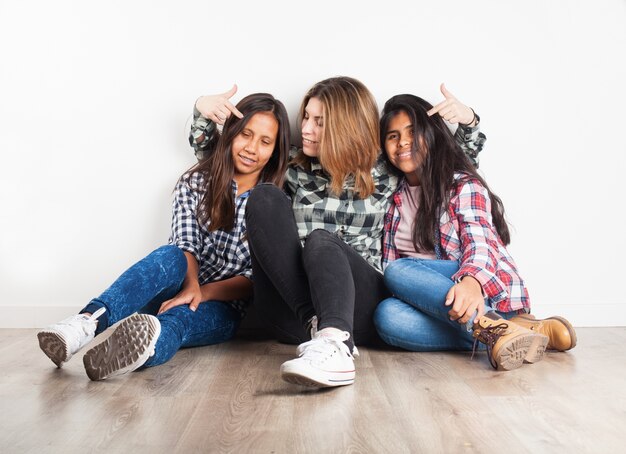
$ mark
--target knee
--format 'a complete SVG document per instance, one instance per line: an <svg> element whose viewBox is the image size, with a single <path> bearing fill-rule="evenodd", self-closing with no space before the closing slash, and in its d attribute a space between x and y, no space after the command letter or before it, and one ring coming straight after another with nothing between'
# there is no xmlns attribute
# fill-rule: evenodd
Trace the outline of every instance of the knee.
<svg viewBox="0 0 626 454"><path fill-rule="evenodd" d="M322 247L327 247L336 243L338 240L337 236L323 229L315 229L307 236L305 244L305 249L313 250Z"/></svg>
<svg viewBox="0 0 626 454"><path fill-rule="evenodd" d="M273 184L268 183L264 183L255 187L251 192L246 207L246 218L257 215L261 215L275 210L277 206L282 206L279 204L284 204L289 199L282 190Z"/></svg>
<svg viewBox="0 0 626 454"><path fill-rule="evenodd" d="M160 247L153 251L152 254L162 260L171 261L176 261L182 259L184 259L184 255L182 251L176 246L172 244L168 244Z"/></svg>
<svg viewBox="0 0 626 454"><path fill-rule="evenodd" d="M187 269L187 261L183 251L178 247L172 244L159 247L148 256L159 266L161 270L170 272L176 272L185 276Z"/></svg>
<svg viewBox="0 0 626 454"><path fill-rule="evenodd" d="M398 300L394 298L387 298L379 303L373 315L373 319L376 329L380 335L384 335L395 332L394 325L398 319Z"/></svg>
<svg viewBox="0 0 626 454"><path fill-rule="evenodd" d="M306 267L308 262L314 265L320 255L329 255L330 251L335 250L338 252L342 250L341 246L337 241L341 241L337 236L323 229L316 229L307 236L303 251L303 259Z"/></svg>
<svg viewBox="0 0 626 454"><path fill-rule="evenodd" d="M378 305L374 313L373 319L375 328L381 339L386 343L390 345L406 348L402 343L397 341L400 339L410 338L415 329L414 318L417 311L399 299L393 298L387 298Z"/></svg>

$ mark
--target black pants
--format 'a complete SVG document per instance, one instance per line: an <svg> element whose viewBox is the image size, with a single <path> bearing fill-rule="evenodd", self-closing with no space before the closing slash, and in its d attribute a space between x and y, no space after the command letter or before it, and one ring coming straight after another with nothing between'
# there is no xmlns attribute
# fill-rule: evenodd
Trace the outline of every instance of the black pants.
<svg viewBox="0 0 626 454"><path fill-rule="evenodd" d="M389 295L384 285L382 274L377 271L351 247L334 234L323 230L315 230L309 235L303 249L299 239L290 201L280 189L272 185L264 184L253 189L246 207L246 218L248 239L252 255L254 287L254 302L261 317L278 341L290 343L301 343L311 338L304 328L308 320L315 314L318 318L318 329L332 327L347 331L356 344L363 344L373 341L377 336L372 317L377 304Z"/></svg>

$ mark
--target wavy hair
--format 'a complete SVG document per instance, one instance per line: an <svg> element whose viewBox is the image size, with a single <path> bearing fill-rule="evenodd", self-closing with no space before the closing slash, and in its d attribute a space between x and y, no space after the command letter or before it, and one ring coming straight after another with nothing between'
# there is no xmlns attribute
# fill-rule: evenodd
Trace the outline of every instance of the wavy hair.
<svg viewBox="0 0 626 454"><path fill-rule="evenodd" d="M288 160L290 144L290 137L288 116L284 105L270 94L264 93L256 93L245 97L235 106L244 115L241 119L231 114L225 122L221 135L216 134L208 144L208 156L193 167L187 174L187 182L192 173L198 172L202 173L206 183L206 190L198 205L196 214L199 220L209 231L222 230L230 230L234 227L235 209L235 202L231 184L234 176L234 164L231 151L233 139L241 133L254 114L261 113L272 113L278 123L278 132L273 153L261 173L258 181L272 183L281 188L284 181Z"/></svg>
<svg viewBox="0 0 626 454"><path fill-rule="evenodd" d="M418 209L414 224L413 243L417 251L429 251L434 249L435 232L439 227L439 218L442 210L446 210L450 200L451 191L456 185L475 178L486 188L491 202L491 213L496 230L502 242L506 245L510 243L510 234L504 214L504 207L500 198L491 191L468 157L457 143L447 125L439 115L428 116L427 113L433 106L422 98L408 94L393 96L385 103L380 122L380 142L385 145L385 137L391 119L401 112L405 112L410 119L413 127L413 136L412 151L413 155L425 156L422 166L416 170L422 188L420 192ZM455 182L454 173L462 173L466 175L460 182ZM383 153L390 167L400 175L401 171L392 165L386 153Z"/></svg>
<svg viewBox="0 0 626 454"><path fill-rule="evenodd" d="M355 182L355 192L361 199L371 195L374 190L374 183L371 172L380 151L379 136L378 109L376 102L370 91L358 80L348 77L333 77L316 83L307 93L302 102L299 113L300 122L304 116L306 106L311 98L318 98L323 107L323 127L319 147L319 162L330 177L330 191L339 195L347 178L353 175ZM302 152L293 160L295 164L310 166L310 158Z"/></svg>

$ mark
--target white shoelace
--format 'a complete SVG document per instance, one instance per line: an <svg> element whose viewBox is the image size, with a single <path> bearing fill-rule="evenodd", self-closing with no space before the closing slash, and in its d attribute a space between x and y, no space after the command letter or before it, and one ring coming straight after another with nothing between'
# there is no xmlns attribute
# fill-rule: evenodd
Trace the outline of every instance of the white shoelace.
<svg viewBox="0 0 626 454"><path fill-rule="evenodd" d="M299 357L302 357L306 349L316 341L324 340L322 339L333 340L340 343L335 345L339 346L339 344L343 345L349 351L347 345L343 342L351 337L350 336L349 332L336 330L333 336L323 334L324 329L319 337L317 334L317 318L315 315L311 320L312 327L311 332L313 339L310 341L300 344L297 348L297 353ZM357 347L353 345L352 355L350 355L354 358L359 357L359 352ZM312 331L314 327L315 331Z"/></svg>
<svg viewBox="0 0 626 454"><path fill-rule="evenodd" d="M104 307L99 309L89 316L81 314L78 314L70 318L64 320L58 323L60 325L66 325L75 327L89 335L89 334L85 329L85 325L86 323L95 330L95 324L97 323L97 319L107 310Z"/></svg>
<svg viewBox="0 0 626 454"><path fill-rule="evenodd" d="M348 348L342 340L330 337L319 337L301 345L301 352L300 357L311 361L318 361L326 358L330 356L337 350L351 356Z"/></svg>

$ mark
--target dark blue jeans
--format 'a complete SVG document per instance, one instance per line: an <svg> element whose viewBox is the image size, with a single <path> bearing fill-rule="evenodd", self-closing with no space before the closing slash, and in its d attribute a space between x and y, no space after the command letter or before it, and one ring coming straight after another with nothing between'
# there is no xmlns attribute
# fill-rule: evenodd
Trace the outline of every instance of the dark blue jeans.
<svg viewBox="0 0 626 454"><path fill-rule="evenodd" d="M182 347L202 346L225 342L234 336L241 320L241 315L226 302L218 301L209 301L201 303L195 312L190 310L188 305L177 306L159 315L156 315L162 303L176 295L181 289L187 269L187 262L183 252L177 246L167 245L159 248L129 268L106 290L98 297L92 300L81 312L92 313L103 306L107 311L98 319L97 335L110 326L136 312L140 312L154 315L160 320L161 332L156 344L154 355L145 363L145 367L155 366L167 362Z"/></svg>
<svg viewBox="0 0 626 454"><path fill-rule="evenodd" d="M444 305L447 293L454 284L451 278L459 269L458 262L447 260L426 260L414 258L403 258L390 263L384 271L385 284L395 297L384 299L378 306L374 315L374 322L379 335L386 343L412 351L471 350L474 343L471 327L473 320L464 325L450 319L448 313L450 307ZM514 316L517 312L510 313L496 312L501 316L508 319ZM493 310L486 304L486 311ZM480 343L479 348L485 348Z"/></svg>

